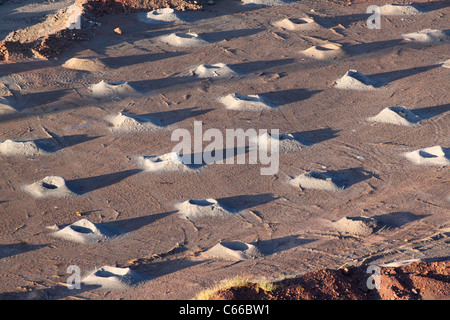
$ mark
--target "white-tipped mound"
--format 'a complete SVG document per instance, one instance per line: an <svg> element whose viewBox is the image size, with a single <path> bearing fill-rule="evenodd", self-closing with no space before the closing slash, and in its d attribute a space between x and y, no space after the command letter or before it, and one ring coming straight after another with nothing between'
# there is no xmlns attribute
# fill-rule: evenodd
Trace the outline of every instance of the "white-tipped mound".
<svg viewBox="0 0 450 320"><path fill-rule="evenodd" d="M174 9L170 8L160 8L162 9L157 9L144 14L145 15L141 16L143 21L147 23L170 23L181 22L182 20L178 15L178 14Z"/></svg>
<svg viewBox="0 0 450 320"><path fill-rule="evenodd" d="M446 61L442 63L442 66L445 68L450 68L450 59L446 60Z"/></svg>
<svg viewBox="0 0 450 320"><path fill-rule="evenodd" d="M334 59L345 56L346 54L341 45L334 43L325 43L325 44L313 46L301 52L304 55L315 59L324 60Z"/></svg>
<svg viewBox="0 0 450 320"><path fill-rule="evenodd" d="M307 17L303 17L305 18L287 18L272 23L273 26L283 29L293 31L303 31L314 30L320 28L320 25L315 22L313 18Z"/></svg>
<svg viewBox="0 0 450 320"><path fill-rule="evenodd" d="M146 117L136 115L124 112L119 113L119 114L107 117L106 119L111 125L110 129L114 132L135 132L152 131L157 130L163 127L159 126Z"/></svg>
<svg viewBox="0 0 450 320"><path fill-rule="evenodd" d="M427 148L421 149L409 152L403 154L408 160L416 164L421 165L433 165L446 166L450 165L450 151L439 146L435 146Z"/></svg>
<svg viewBox="0 0 450 320"><path fill-rule="evenodd" d="M27 185L23 186L23 190L27 192L36 198L50 198L48 197L63 198L72 197L77 195L67 187L65 179L61 177L57 176L47 176L41 180Z"/></svg>
<svg viewBox="0 0 450 320"><path fill-rule="evenodd" d="M291 179L289 183L293 186L308 189L314 189L334 192L343 190L343 187L340 186L342 183L335 177L327 173L312 171L311 172L307 172L300 175Z"/></svg>
<svg viewBox="0 0 450 320"><path fill-rule="evenodd" d="M135 272L129 268L125 268L106 266L100 268L95 270L87 276L83 278L81 282L87 285L96 285L101 286L102 289L115 289L119 290L128 288L136 285L144 280L143 276Z"/></svg>
<svg viewBox="0 0 450 320"><path fill-rule="evenodd" d="M228 260L238 260L236 261L254 259L259 257L262 255L256 246L251 244L239 241L232 241L228 242L221 242L216 245L203 253L208 256L214 258L218 258Z"/></svg>
<svg viewBox="0 0 450 320"><path fill-rule="evenodd" d="M388 4L380 7L381 15L411 15L422 14L422 11L421 11L414 7L410 5L392 4Z"/></svg>
<svg viewBox="0 0 450 320"><path fill-rule="evenodd" d="M101 61L97 59L77 58L72 58L68 60L61 66L68 69L95 72L99 72L103 71L108 70L108 67L101 62Z"/></svg>
<svg viewBox="0 0 450 320"><path fill-rule="evenodd" d="M226 96L219 98L218 101L222 103L228 109L232 110L253 111L269 110L275 107L267 102L263 98L258 95L246 95L233 93Z"/></svg>
<svg viewBox="0 0 450 320"><path fill-rule="evenodd" d="M190 69L190 72L193 76L201 78L231 78L239 76L237 72L231 69L227 64L221 63L218 63L210 65L203 64Z"/></svg>
<svg viewBox="0 0 450 320"><path fill-rule="evenodd" d="M242 0L242 4L245 5L249 5L268 6L279 6L291 4L289 2L281 0Z"/></svg>
<svg viewBox="0 0 450 320"><path fill-rule="evenodd" d="M442 30L430 29L425 29L418 32L415 32L406 34L402 34L403 39L406 41L422 43L432 43L445 42L449 40L449 36L444 32Z"/></svg>
<svg viewBox="0 0 450 320"><path fill-rule="evenodd" d="M406 126L413 126L419 123L422 119L417 115L413 112L406 108L399 106L394 107L388 107L384 109L376 116L367 118L368 121L386 123L399 125Z"/></svg>
<svg viewBox="0 0 450 320"><path fill-rule="evenodd" d="M349 70L345 75L336 81L334 87L339 89L352 90L375 90L375 83L366 76L360 72L356 70Z"/></svg>
<svg viewBox="0 0 450 320"><path fill-rule="evenodd" d="M198 170L192 168L188 165L183 162L183 158L178 153L174 152L169 153L158 156L141 156L137 157L137 161L140 167L144 170L148 172L173 172L177 171L186 172L197 172Z"/></svg>
<svg viewBox="0 0 450 320"><path fill-rule="evenodd" d="M1 143L0 144L0 154L6 156L32 156L47 155L48 153L40 148L38 146L34 141L14 141L8 139Z"/></svg>
<svg viewBox="0 0 450 320"><path fill-rule="evenodd" d="M333 226L339 231L343 233L346 233L357 236L368 236L374 232L378 225L377 221L371 218L365 217L345 217L335 222L333 222Z"/></svg>
<svg viewBox="0 0 450 320"><path fill-rule="evenodd" d="M91 95L98 98L104 98L111 97L113 98L129 96L136 96L140 93L136 90L125 81L121 81L109 83L107 83L103 80L97 84L95 84L90 86Z"/></svg>
<svg viewBox="0 0 450 320"><path fill-rule="evenodd" d="M104 241L109 239L111 237L109 235L105 234L93 223L86 219L82 219L61 229L53 233L52 232L52 236L62 239L79 243L96 243Z"/></svg>
<svg viewBox="0 0 450 320"><path fill-rule="evenodd" d="M299 150L305 147L304 145L294 138L293 134L285 134L273 135L269 133L264 133L255 138L253 138L250 142L258 146L259 149L271 150L273 147L275 152L286 152Z"/></svg>
<svg viewBox="0 0 450 320"><path fill-rule="evenodd" d="M12 114L17 112L17 110L13 107L11 105L7 98L3 97L0 97L0 115L8 114Z"/></svg>
<svg viewBox="0 0 450 320"><path fill-rule="evenodd" d="M196 47L206 45L210 43L203 39L196 33L188 32L190 33L173 33L169 35L162 36L158 39L163 42L170 45L180 47Z"/></svg>
<svg viewBox="0 0 450 320"><path fill-rule="evenodd" d="M175 207L179 212L180 216L186 219L211 218L215 217L224 218L234 215L232 214L234 213L225 208L214 199L203 199L201 200L188 200L184 202L175 205Z"/></svg>

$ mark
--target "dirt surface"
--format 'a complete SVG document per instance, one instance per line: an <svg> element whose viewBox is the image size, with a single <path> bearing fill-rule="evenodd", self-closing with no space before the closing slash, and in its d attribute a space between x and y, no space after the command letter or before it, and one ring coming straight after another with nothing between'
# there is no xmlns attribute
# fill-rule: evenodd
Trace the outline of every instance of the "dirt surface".
<svg viewBox="0 0 450 320"><path fill-rule="evenodd" d="M95 36L96 25L92 22L96 17L111 14L118 14L149 11L162 8L172 8L179 11L192 10L202 10L205 1L185 0L76 0L73 5L79 7L83 15L83 26L82 30L72 29L66 29L67 19L66 8L59 11L52 17L43 22L36 25L36 28L28 27L22 30L18 30L13 32L22 31L22 36L13 35L0 42L0 61L4 60L19 61L33 56L42 59L49 59L57 57L65 50L71 47L73 41L80 41L87 40ZM349 6L360 3L381 5L381 1L359 0L326 0L336 4ZM416 3L438 1L436 0L422 0ZM397 1L399 4L408 2Z"/></svg>
<svg viewBox="0 0 450 320"><path fill-rule="evenodd" d="M0 41L0 60L20 61L26 58L35 57L42 59L49 59L57 57L64 51L71 47L75 41L84 41L94 37L98 25L93 20L102 15L149 11L161 8L173 8L180 11L191 10L198 10L203 7L198 4L183 0L78 0L73 3L80 11L80 21L81 29L75 28L66 28L72 12L66 8L60 10L55 14L49 15L45 21L27 27L23 29L15 30L2 41Z"/></svg>
<svg viewBox="0 0 450 320"><path fill-rule="evenodd" d="M450 147L449 70L441 65L450 58L449 43L419 44L404 41L401 35L429 28L449 31L449 1L419 2L427 14L381 18L381 30L367 29L367 2L348 6L322 1L303 0L283 7L245 7L235 0L217 0L216 4L182 12L183 21L175 24L147 24L137 12L98 16L94 38L69 42L54 59L44 60L32 57L0 62L0 140L31 140L49 146L50 154L0 155L0 297L10 299L188 299L225 279L240 275L272 281L307 274L339 283L352 278L343 274L341 266L381 265L402 260L450 257L450 174L447 165L422 166L405 159L404 153L433 146ZM216 128L225 135L226 129L277 129L298 139L303 147L280 154L277 174L260 175L263 164L207 164L197 172L145 172L136 160L138 156L162 155L171 152L178 142L171 139L176 128L194 132L194 121L202 121L204 131ZM124 267L151 278L146 282L118 290L83 284L79 290L66 289L69 266L78 266L83 277L101 266ZM68 226L84 218L101 227L121 229L120 236L95 243L80 243L53 237L54 229ZM1 34L9 35L11 21L22 22L30 15L33 25L46 20L48 7L20 1L2 4L0 26ZM183 219L175 208L182 202L212 198L233 209L226 217L206 217L195 220ZM438 278L410 277L404 282L399 274L385 282L393 285L384 295L389 299L397 286L399 297L415 297L405 293L414 288L423 299L427 298L419 281L427 281L427 294L438 296L449 285ZM239 261L207 257L204 253L220 242L240 241L254 245L262 252L256 258ZM22 188L49 176L59 176L76 189L76 196L40 198ZM323 172L346 180L340 191L303 188L289 184L293 178L310 171ZM230 94L259 95L277 103L275 108L253 112L228 109L217 100ZM424 121L413 127L366 121L391 106L404 106L420 115ZM156 130L116 132L108 119L122 113L152 118L159 126ZM365 91L336 89L333 84L352 69L382 83L376 90ZM190 70L198 65L224 63L241 75L233 78L194 78ZM317 60L301 54L305 49L328 42L339 43L347 54L331 60ZM159 40L162 35L194 32L211 43L197 47L175 47ZM290 31L272 25L278 20L312 16L321 28L305 31ZM71 58L94 60L104 67L99 71L72 70L62 66ZM351 282L341 285L358 298L361 293L354 287L367 275L360 269ZM336 229L336 223L342 219L359 222L358 228ZM120 96L111 89L123 80L133 89ZM92 86L111 84L101 97L93 96ZM51 14L62 9L53 2ZM321 292L305 291L311 297Z"/></svg>
<svg viewBox="0 0 450 320"><path fill-rule="evenodd" d="M381 300L450 300L450 262L419 262L399 267L382 267L380 272L379 289L368 289L367 282L371 274L367 272L367 267L359 267L345 268L338 270L325 269L306 273L300 277L275 283L277 287L275 290L266 292L256 284L243 287L220 290L210 299L215 300Z"/></svg>

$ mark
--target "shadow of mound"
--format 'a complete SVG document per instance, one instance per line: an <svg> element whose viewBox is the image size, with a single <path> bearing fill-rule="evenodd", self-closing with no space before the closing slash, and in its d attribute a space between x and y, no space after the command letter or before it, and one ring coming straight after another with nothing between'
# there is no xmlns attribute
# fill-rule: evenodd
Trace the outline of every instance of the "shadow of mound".
<svg viewBox="0 0 450 320"><path fill-rule="evenodd" d="M257 241L256 243L252 243L265 255L269 255L292 249L315 241L318 239L306 239L300 238L300 235L290 235L288 236L282 237L274 239Z"/></svg>
<svg viewBox="0 0 450 320"><path fill-rule="evenodd" d="M41 248L48 246L46 245L35 245L23 243L14 243L10 244L1 244L0 247L0 259L24 253L31 251L37 250Z"/></svg>
<svg viewBox="0 0 450 320"><path fill-rule="evenodd" d="M391 71L380 73L368 75L369 78L379 83L380 86L385 85L398 80L407 78L416 75L441 67L439 64L433 64L433 65L417 67L406 69Z"/></svg>
<svg viewBox="0 0 450 320"><path fill-rule="evenodd" d="M139 169L132 169L130 170L126 170L114 173L106 174L87 178L83 178L71 180L67 181L66 183L69 189L75 193L79 195L83 195L93 191L113 185L119 183L127 178L143 171Z"/></svg>
<svg viewBox="0 0 450 320"><path fill-rule="evenodd" d="M249 195L244 195L234 196L217 199L218 202L226 207L236 211L240 211L252 208L258 206L266 204L273 201L279 199L272 194L266 193L267 194Z"/></svg>
<svg viewBox="0 0 450 320"><path fill-rule="evenodd" d="M331 180L336 187L342 190L348 189L354 185L364 181L371 178L376 175L368 171L361 167L352 168L337 170L329 170L325 172L315 171L310 171L309 176L314 179L321 180Z"/></svg>
<svg viewBox="0 0 450 320"><path fill-rule="evenodd" d="M39 139L33 140L39 148L46 152L56 152L63 149L70 147L99 138L100 136L89 137L88 135L84 134L71 135L63 136L58 136L50 133L54 138L49 138Z"/></svg>
<svg viewBox="0 0 450 320"><path fill-rule="evenodd" d="M311 146L318 143L335 138L337 137L337 133L341 131L340 130L336 130L329 128L325 128L321 129L318 129L306 131L291 133L296 140L303 144L307 146Z"/></svg>
<svg viewBox="0 0 450 320"><path fill-rule="evenodd" d="M244 74L267 70L273 68L285 66L292 64L296 62L296 60L292 58L284 58L286 59L267 60L247 62L237 63L229 66L234 70L240 73Z"/></svg>
<svg viewBox="0 0 450 320"><path fill-rule="evenodd" d="M262 98L266 99L272 103L279 106L305 100L318 93L322 90L313 90L313 91L305 89L289 89L287 90L283 90L263 93L259 94Z"/></svg>
<svg viewBox="0 0 450 320"><path fill-rule="evenodd" d="M316 23L325 28L330 28L340 25L344 25L342 26L347 27L352 24L367 20L371 14L367 13L363 13L361 14L352 14L337 16L330 17L326 17L315 14L308 14L313 18Z"/></svg>
<svg viewBox="0 0 450 320"><path fill-rule="evenodd" d="M146 114L140 115L140 117L150 119L149 121L156 125L165 126L169 126L176 123L183 121L190 118L200 116L205 114L215 109L207 109L203 110L192 107L193 108L188 108L176 110L157 112Z"/></svg>
<svg viewBox="0 0 450 320"><path fill-rule="evenodd" d="M437 10L443 9L449 7L450 7L450 2L447 0L440 0L442 1L424 2L413 2L411 5L421 11L425 13L428 13Z"/></svg>
<svg viewBox="0 0 450 320"><path fill-rule="evenodd" d="M200 37L207 41L212 43L222 41L224 40L229 41L233 39L244 37L247 37L256 34L265 30L266 29L239 29L237 30L222 31L212 32L207 32L200 34Z"/></svg>
<svg viewBox="0 0 450 320"><path fill-rule="evenodd" d="M411 110L421 118L427 120L445 113L450 111L450 104L444 104L446 105L441 105L429 107L414 109Z"/></svg>
<svg viewBox="0 0 450 320"><path fill-rule="evenodd" d="M102 226L104 226L107 228L120 230L122 232L126 233L134 231L142 228L153 223L170 215L177 212L172 210L171 212L167 212L155 214L148 215L140 217L133 218L107 222L99 224Z"/></svg>
<svg viewBox="0 0 450 320"><path fill-rule="evenodd" d="M375 216L374 219L389 228L399 228L409 223L420 220L429 216L430 215L416 215L412 213L408 212L393 212L391 213Z"/></svg>
<svg viewBox="0 0 450 320"><path fill-rule="evenodd" d="M197 170L207 165L218 164L218 165L228 163L234 164L234 163L239 161L239 158L245 157L245 155L249 152L250 148L247 146L242 146L244 147L239 147L223 149L218 150L214 149L197 153L185 154L180 154L181 161L187 166L192 169ZM238 160L234 160L235 157L238 157Z"/></svg>
<svg viewBox="0 0 450 320"><path fill-rule="evenodd" d="M153 279L167 275L181 270L193 267L197 265L205 263L205 261L194 261L187 258L180 258L165 260L159 260L156 256L154 259L150 259L146 260L145 258L139 263L129 267L134 271L147 274Z"/></svg>
<svg viewBox="0 0 450 320"><path fill-rule="evenodd" d="M162 60L180 56L188 54L187 52L166 52L162 53L147 53L138 55L134 55L113 57L109 57L98 59L102 62L108 67L114 69L125 67L142 63L150 63L155 61Z"/></svg>
<svg viewBox="0 0 450 320"><path fill-rule="evenodd" d="M335 170L327 171L330 175L335 176L343 182L343 186L344 188L348 188L354 185L369 179L376 175L373 173L368 171L361 167L355 167L357 168L352 168L339 170Z"/></svg>
<svg viewBox="0 0 450 320"><path fill-rule="evenodd" d="M403 44L403 39L395 39L389 40L378 41L367 43L353 44L349 45L344 43L343 47L346 52L351 55L356 55L372 53L378 51L387 50L399 46Z"/></svg>

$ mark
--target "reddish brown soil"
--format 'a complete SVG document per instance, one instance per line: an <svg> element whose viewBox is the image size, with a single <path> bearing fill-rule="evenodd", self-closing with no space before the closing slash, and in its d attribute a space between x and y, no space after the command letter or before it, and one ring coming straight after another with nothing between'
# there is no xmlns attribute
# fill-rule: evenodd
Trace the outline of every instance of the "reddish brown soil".
<svg viewBox="0 0 450 320"><path fill-rule="evenodd" d="M371 275L366 272L367 268L363 267L334 270L327 269L306 273L300 277L279 282L277 289L270 292L266 292L255 285L218 291L214 299L219 300L380 300L426 300L430 299L437 300L450 299L450 261L444 262L420 262L400 267L381 267L380 288L371 290L367 289L367 280Z"/></svg>
<svg viewBox="0 0 450 320"><path fill-rule="evenodd" d="M76 41L88 40L94 36L95 32L95 25L90 25L89 29L75 30L65 30L50 34L31 42L16 42L0 41L0 61L5 60L16 61L34 56L43 59L49 59L57 56L67 49L71 47L71 42ZM186 0L79 0L74 3L83 8L85 17L89 17L89 20L101 15L143 11L149 11L160 8L173 8L177 10L198 10L203 7L195 1Z"/></svg>
<svg viewBox="0 0 450 320"><path fill-rule="evenodd" d="M34 56L43 59L49 59L57 56L72 46L71 42L76 40L80 41L89 39L91 36L87 32L80 30L66 30L42 37L34 41L30 42L0 41L0 60L11 61L17 61Z"/></svg>
<svg viewBox="0 0 450 320"><path fill-rule="evenodd" d="M24 49L22 44L20 43L8 41L0 41L0 61L3 60L14 60L14 58L19 59L23 57L23 51Z"/></svg>
<svg viewBox="0 0 450 320"><path fill-rule="evenodd" d="M201 9L201 5L197 4L197 1L173 0L88 0L84 0L83 6L87 11L97 15L131 12L146 11L162 8L173 8L177 10L196 10Z"/></svg>

